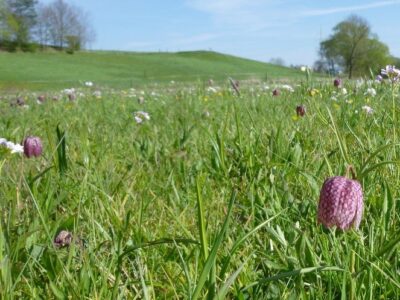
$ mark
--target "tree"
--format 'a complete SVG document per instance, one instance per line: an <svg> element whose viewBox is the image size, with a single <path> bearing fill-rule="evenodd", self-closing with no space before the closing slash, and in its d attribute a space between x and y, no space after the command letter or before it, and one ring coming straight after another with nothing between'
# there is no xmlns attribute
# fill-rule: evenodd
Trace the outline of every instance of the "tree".
<svg viewBox="0 0 400 300"><path fill-rule="evenodd" d="M271 58L269 62L272 64L274 64L280 66L285 66L285 62L282 58L278 57L276 58Z"/></svg>
<svg viewBox="0 0 400 300"><path fill-rule="evenodd" d="M32 30L36 22L36 12L35 7L37 3L37 0L6 0L4 8L5 10L5 24L8 31L8 37L16 43L20 47L21 47L29 43L30 41Z"/></svg>
<svg viewBox="0 0 400 300"><path fill-rule="evenodd" d="M38 25L37 36L42 46L49 43L60 48L64 48L67 44L70 50L71 44L75 50L88 44L94 40L95 34L90 24L88 16L84 11L77 7L67 3L63 0L57 0L47 5L40 6L38 10Z"/></svg>
<svg viewBox="0 0 400 300"><path fill-rule="evenodd" d="M328 70L335 70L335 66L340 66L348 75L351 79L355 74L360 75L367 74L370 69L378 69L382 66L390 62L389 48L386 45L379 41L378 37L372 33L369 25L366 20L353 15L336 25L333 29L333 33L330 38L320 43L320 49L319 53L322 61L328 65Z"/></svg>

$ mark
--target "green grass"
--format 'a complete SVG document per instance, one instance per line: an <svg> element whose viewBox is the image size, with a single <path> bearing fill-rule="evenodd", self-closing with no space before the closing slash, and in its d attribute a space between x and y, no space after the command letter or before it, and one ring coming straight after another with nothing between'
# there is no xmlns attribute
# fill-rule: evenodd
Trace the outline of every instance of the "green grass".
<svg viewBox="0 0 400 300"><path fill-rule="evenodd" d="M364 96L367 86L356 89L348 84L346 96L329 86L315 85L319 92L309 93L310 84L297 87L294 93L284 91L277 98L257 85L242 89L240 98L224 87L217 93L209 92L201 85L144 92L145 104L140 104L125 91L104 91L101 99L92 98L90 89L81 89L86 94L73 103L65 99L36 104L35 95L25 94L29 108L11 107L7 101L0 101L0 136L17 143L28 135L41 136L45 151L40 158L30 159L17 155L0 156L0 298L5 299L156 299L400 299L400 293L400 221L398 156L400 152L397 136L399 128L397 92L393 93L390 85L375 86L378 95L374 98ZM327 177L344 174L349 164L353 165L363 187L365 206L360 230L343 231L326 229L315 222L320 188ZM53 246L54 237L62 230L68 230L85 242L59 249ZM133 111L147 111L152 119L140 125L134 122ZM295 106L301 103L307 106L306 117L295 117ZM375 112L368 116L361 108L370 105ZM335 94L337 101L329 99Z"/></svg>
<svg viewBox="0 0 400 300"><path fill-rule="evenodd" d="M273 80L285 78L290 79L298 78L302 75L300 71L223 54L205 51L170 53L146 53L94 51L88 52L78 52L73 55L55 52L35 53L0 53L0 89L13 90L27 89L32 90L42 90L66 88L78 85L85 81L92 81L99 85L120 88L125 88L157 82L183 81L192 82L199 80L207 80L211 78L218 81L224 80L229 76L239 79L268 79Z"/></svg>

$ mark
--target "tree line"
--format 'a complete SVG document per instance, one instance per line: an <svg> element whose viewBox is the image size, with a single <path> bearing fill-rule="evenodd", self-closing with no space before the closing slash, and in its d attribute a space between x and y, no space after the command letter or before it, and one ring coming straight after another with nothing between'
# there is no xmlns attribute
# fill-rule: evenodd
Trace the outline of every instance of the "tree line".
<svg viewBox="0 0 400 300"><path fill-rule="evenodd" d="M17 50L28 51L35 51L38 49L44 49L49 47L60 50L66 50L70 53L86 47L95 40L95 33L90 23L88 14L80 8L63 0L55 0L48 4L41 3L37 0L0 0L0 49L12 52Z"/></svg>

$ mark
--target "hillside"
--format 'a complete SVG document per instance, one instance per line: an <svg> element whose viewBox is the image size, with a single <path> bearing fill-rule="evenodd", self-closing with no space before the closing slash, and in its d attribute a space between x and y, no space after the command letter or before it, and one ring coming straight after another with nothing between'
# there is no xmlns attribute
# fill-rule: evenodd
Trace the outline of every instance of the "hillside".
<svg viewBox="0 0 400 300"><path fill-rule="evenodd" d="M192 81L209 79L220 80L225 79L228 75L239 79L254 78L267 79L298 78L303 75L300 71L242 58L208 51L202 51L167 53L147 53L104 51L89 51L76 53L72 55L54 52L36 53L0 53L0 89L53 89L74 86L84 81L92 81L98 84L121 88L125 88L135 85L154 82L185 81Z"/></svg>

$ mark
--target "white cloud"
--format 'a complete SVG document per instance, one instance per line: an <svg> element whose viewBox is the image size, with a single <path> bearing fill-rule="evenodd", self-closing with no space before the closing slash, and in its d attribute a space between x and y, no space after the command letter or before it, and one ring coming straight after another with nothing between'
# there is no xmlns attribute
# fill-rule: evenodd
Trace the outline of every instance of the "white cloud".
<svg viewBox="0 0 400 300"><path fill-rule="evenodd" d="M364 10L387 6L398 4L400 4L400 1L396 0L392 0L394 1L379 1L366 4L362 5L352 6L343 7L339 7L323 9L319 9L303 11L300 15L303 16L319 16L332 14L346 12L350 12Z"/></svg>

